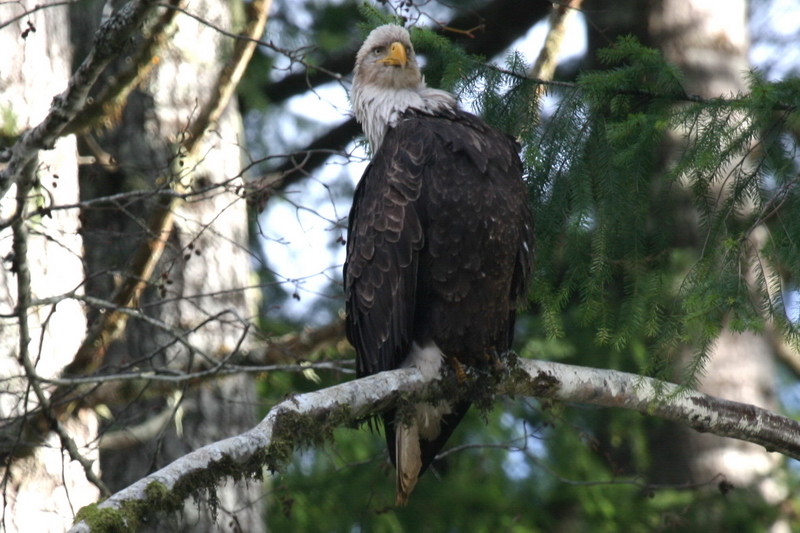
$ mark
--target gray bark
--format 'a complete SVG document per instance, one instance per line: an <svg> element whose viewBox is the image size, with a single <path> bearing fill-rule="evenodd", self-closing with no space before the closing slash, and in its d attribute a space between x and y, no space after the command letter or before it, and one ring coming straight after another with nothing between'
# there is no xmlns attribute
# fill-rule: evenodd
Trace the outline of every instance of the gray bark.
<svg viewBox="0 0 800 533"><path fill-rule="evenodd" d="M204 139L194 158L178 152L178 144L201 106L212 97L211 89L233 45L231 39L187 16L178 14L169 41L160 49L156 66L131 94L113 127L95 137L98 146L114 162L113 166L94 165L84 169L81 178L83 198L157 188L163 179L181 180L196 190L212 188L178 207L168 244L139 308L159 322L129 320L124 338L110 347L105 366L107 370L169 368L184 370L206 366L231 355L245 335L253 304L246 289L250 275L245 201L234 193L241 181L241 121L233 102ZM101 449L102 476L112 489L123 487L198 447L250 428L256 419L253 378L242 375L211 381L200 386L173 391L156 390L153 383L131 392L128 397L112 399L113 420L102 428L117 435L147 426L154 430L143 438L140 431L135 439L108 439ZM153 233L147 222L155 202L149 200L85 211L85 231L89 293L106 300L129 270L130 254ZM228 483L218 490L219 512L215 518L205 503L189 501L180 517L166 517L171 531L264 531L260 483ZM210 0L190 5L191 11L217 27L232 28L230 4ZM146 425L159 414L166 414L166 424ZM162 531L165 524L156 522L152 529ZM125 68L124 57L117 68Z"/></svg>
<svg viewBox="0 0 800 533"><path fill-rule="evenodd" d="M685 75L685 88L688 93L707 97L724 96L746 92L745 76L750 67L748 59L749 37L747 22L747 4L745 0L721 3L710 0L677 1L664 0L650 4L649 21L650 36L669 61L679 66ZM706 393L771 409L777 408L774 354L768 340L762 335L750 332L737 334L725 328L717 339L699 388ZM681 427L676 433L688 471L683 474L696 481L711 479L719 473L736 486L758 486L767 501L777 502L785 496L785 488L772 477L779 462L779 457L753 445L685 431ZM749 269L745 260L742 271L747 275ZM691 357L692 353L684 353L683 358Z"/></svg>
<svg viewBox="0 0 800 533"><path fill-rule="evenodd" d="M33 173L37 182L24 205L26 211L20 224L27 251L24 258L18 257L20 236L15 243L11 226L6 225L18 208L16 198L21 189L13 185L0 201L0 257L3 263L0 273L0 431L6 450L15 453L31 439L45 438L44 445L1 471L3 504L0 531L63 531L72 521L74 511L97 499L100 491L87 480L83 467L64 452L56 434L19 434L14 423L40 404L26 377L20 358L28 358L39 377L54 377L71 359L84 336L86 327L84 311L77 301L64 301L57 305L31 306L25 310L24 327L16 313L21 299L42 299L75 290L83 278L81 259L82 251L77 210L53 211L51 216L35 216L30 213L38 207L74 204L78 197L78 166L75 137L61 137L53 149L40 154ZM38 125L47 115L53 96L67 87L72 56L69 44L68 12L66 5L33 11L37 2L24 1L0 4L0 82L0 143L10 146L20 134ZM96 440L98 421L93 411L82 409L62 427L66 434L74 440L81 454L89 460L97 460ZM24 287L17 275L23 258L29 270L31 287ZM26 329L29 338L21 344Z"/></svg>

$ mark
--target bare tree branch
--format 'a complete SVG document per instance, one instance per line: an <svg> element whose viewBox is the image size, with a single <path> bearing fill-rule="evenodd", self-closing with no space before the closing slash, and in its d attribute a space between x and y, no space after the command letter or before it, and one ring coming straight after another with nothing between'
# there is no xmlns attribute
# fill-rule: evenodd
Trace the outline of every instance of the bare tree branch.
<svg viewBox="0 0 800 533"><path fill-rule="evenodd" d="M63 134L78 133L84 133L101 122L107 124L113 121L113 117L117 114L110 109L123 107L129 94L141 81L147 77L157 63L153 59L163 48L168 41L170 29L174 27L174 21L177 11L173 10L166 10L149 30L147 35L137 50L130 55L131 60L125 64L124 68L113 76L105 76L105 85L99 89L95 86L91 96L87 99L86 104L74 118L65 128Z"/></svg>
<svg viewBox="0 0 800 533"><path fill-rule="evenodd" d="M94 470L91 462L81 454L75 442L69 435L55 415L51 403L39 381L35 379L36 374L35 365L31 359L29 349L31 339L28 321L32 291L31 286L31 274L28 264L28 235L27 226L23 217L19 217L12 223L14 250L15 254L14 265L17 281L17 301L16 312L18 316L19 332L19 351L18 358L25 372L29 385L35 396L42 413L42 427L36 429L54 431L58 436L62 446L68 453L71 459L77 461L83 468L87 479L97 487L105 497L111 493ZM28 184L32 183L38 158L34 157L27 162L23 171L23 180L17 200L19 213L23 214L27 200Z"/></svg>
<svg viewBox="0 0 800 533"><path fill-rule="evenodd" d="M256 44L254 40L263 34L272 0L255 0L247 5L247 24L241 33L241 39L236 39L232 60L225 65L214 87L211 99L201 111L199 116L192 124L188 133L188 137L184 142L184 148L191 151L207 129L215 124L228 104L245 71L256 48Z"/></svg>
<svg viewBox="0 0 800 533"><path fill-rule="evenodd" d="M461 14L446 22L439 22L437 32L459 43L468 53L490 57L500 53L531 28L536 22L547 15L550 5L546 2L519 2L515 0L495 0L476 10L463 10ZM341 80L341 76L332 76L331 73L350 73L353 68L355 55L361 39L355 39L352 44L354 48L342 50L340 54L328 57L321 65L314 65L305 71L291 74L276 82L271 82L263 87L264 92L272 102L279 102L333 80ZM482 31L454 31L478 26ZM304 63L302 58L292 56L293 61ZM269 43L270 48L281 51Z"/></svg>
<svg viewBox="0 0 800 533"><path fill-rule="evenodd" d="M92 51L74 73L66 90L54 98L52 106L46 118L36 127L24 133L9 151L2 154L2 160L9 163L0 173L0 197L4 196L12 185L21 179L23 169L36 155L39 150L50 148L62 134L66 125L76 116L85 105L90 90L104 69L127 43L127 39L157 4L156 0L133 0L125 5L104 23L100 27L95 34Z"/></svg>
<svg viewBox="0 0 800 533"><path fill-rule="evenodd" d="M165 195L160 197L151 214L148 226L151 237L136 252L132 260L132 271L114 297L114 310L103 315L101 320L93 326L72 363L65 368L65 374L70 375L86 374L98 368L109 345L124 331L128 315L117 309L136 307L140 296L147 285L160 258L173 227L174 213L181 200L179 196ZM243 38L238 40L231 58L221 72L210 97L189 127L180 147L182 153L190 154L197 150L202 135L219 117L228 104L248 62L256 46L254 39L262 34L272 0L258 0L250 5L248 11L248 23L241 34Z"/></svg>
<svg viewBox="0 0 800 533"><path fill-rule="evenodd" d="M427 380L413 367L378 374L325 389L292 397L275 406L257 426L242 434L209 445L192 452L115 494L95 507L94 511L104 513L105 518L115 517L121 528L136 528L132 520L138 520L152 513L177 510L193 491L211 488L228 475L237 478L258 478L265 464L271 471L281 468L291 456L292 450L302 445L318 444L328 437L334 427L355 423L401 401L434 400L454 393L447 385L448 378L438 383ZM712 397L651 378L627 373L509 357L508 370L491 393L505 394L628 409L678 422L700 431L752 442L794 458L800 458L800 422L757 407ZM90 519L81 519L93 513L79 513L79 520L69 532L91 532ZM124 506L129 510L136 509L137 515L115 513Z"/></svg>
<svg viewBox="0 0 800 533"><path fill-rule="evenodd" d="M558 55L561 49L565 36L569 18L581 8L582 0L567 0L564 4L554 3L549 22L550 26L546 39L530 72L531 77L549 81L553 80L558 61ZM539 86L540 91L545 86Z"/></svg>
<svg viewBox="0 0 800 533"><path fill-rule="evenodd" d="M0 30L1 30L26 17L29 17L36 12L44 9L48 9L60 6L76 3L81 0L65 0L43 4L37 4L33 7L29 9L23 8L23 11L17 15L1 22L0 23Z"/></svg>
<svg viewBox="0 0 800 533"><path fill-rule="evenodd" d="M247 185L247 189L256 191L259 198L258 207L262 207L268 198L277 191L282 190L308 176L326 161L334 154L341 154L348 143L361 132L361 128L354 118L350 119L320 135L304 148L286 156L287 161L278 168L259 178L252 183Z"/></svg>

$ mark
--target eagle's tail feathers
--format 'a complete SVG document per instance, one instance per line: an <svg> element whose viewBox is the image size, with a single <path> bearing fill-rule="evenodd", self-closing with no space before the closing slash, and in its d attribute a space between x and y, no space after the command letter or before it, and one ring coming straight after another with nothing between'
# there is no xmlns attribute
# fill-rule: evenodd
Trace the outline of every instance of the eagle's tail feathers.
<svg viewBox="0 0 800 533"><path fill-rule="evenodd" d="M412 421L408 424L401 422L396 428L395 440L396 464L396 505L405 506L411 493L416 485L422 466L418 425L416 421Z"/></svg>

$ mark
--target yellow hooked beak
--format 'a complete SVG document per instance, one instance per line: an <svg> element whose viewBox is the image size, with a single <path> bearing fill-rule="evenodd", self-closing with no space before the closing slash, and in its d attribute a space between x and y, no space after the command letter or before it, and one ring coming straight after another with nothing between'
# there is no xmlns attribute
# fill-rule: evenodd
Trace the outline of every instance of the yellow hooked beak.
<svg viewBox="0 0 800 533"><path fill-rule="evenodd" d="M377 61L381 63L392 66L405 67L408 63L408 59L405 46L399 42L394 42L390 45L388 55L384 58Z"/></svg>

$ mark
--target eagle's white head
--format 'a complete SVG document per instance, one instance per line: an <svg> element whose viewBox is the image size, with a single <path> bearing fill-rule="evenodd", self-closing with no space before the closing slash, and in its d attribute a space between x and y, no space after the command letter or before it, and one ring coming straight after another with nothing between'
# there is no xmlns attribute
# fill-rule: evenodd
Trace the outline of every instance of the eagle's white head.
<svg viewBox="0 0 800 533"><path fill-rule="evenodd" d="M357 121L361 123L374 153L380 147L387 129L395 124L400 114L411 108L427 113L432 113L456 107L456 99L445 91L427 88L420 71L408 31L400 26L388 24L376 28L370 33L357 54L351 96L352 107Z"/></svg>

